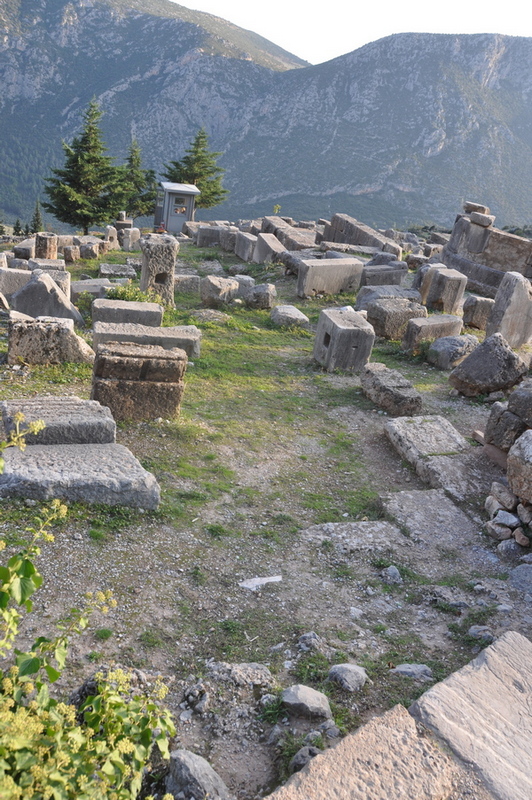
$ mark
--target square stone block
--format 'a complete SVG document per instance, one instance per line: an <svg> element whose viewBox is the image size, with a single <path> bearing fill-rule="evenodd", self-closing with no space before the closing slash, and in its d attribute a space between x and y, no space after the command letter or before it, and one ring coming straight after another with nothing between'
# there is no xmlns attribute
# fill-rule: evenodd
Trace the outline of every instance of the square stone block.
<svg viewBox="0 0 532 800"><path fill-rule="evenodd" d="M419 353L421 342L430 341L447 336L456 336L460 335L463 323L461 318L456 316L450 315L440 314L431 316L427 318L415 318L408 321L405 335L402 342L402 349L411 354Z"/></svg>
<svg viewBox="0 0 532 800"><path fill-rule="evenodd" d="M181 381L174 383L162 382L121 380L94 378L91 398L109 407L117 420L148 420L160 417L173 418L178 415L185 384Z"/></svg>
<svg viewBox="0 0 532 800"><path fill-rule="evenodd" d="M339 369L357 371L361 370L369 359L375 338L374 330L361 314L354 311L351 306L340 308L323 309L320 314L314 346L313 356L316 361L328 371Z"/></svg>

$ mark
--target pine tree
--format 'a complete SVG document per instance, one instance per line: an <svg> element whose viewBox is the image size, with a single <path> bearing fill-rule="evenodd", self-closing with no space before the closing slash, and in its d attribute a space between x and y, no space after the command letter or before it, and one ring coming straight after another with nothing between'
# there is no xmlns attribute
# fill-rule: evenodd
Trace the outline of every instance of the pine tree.
<svg viewBox="0 0 532 800"><path fill-rule="evenodd" d="M24 235L27 237L29 237L31 232L30 230L30 226L27 222L24 227Z"/></svg>
<svg viewBox="0 0 532 800"><path fill-rule="evenodd" d="M162 175L169 181L180 183L194 184L201 192L196 201L196 207L201 208L210 208L222 202L229 192L222 187L222 177L224 170L216 165L217 158L223 153L208 151L208 139L205 129L201 128L181 161L173 161L164 166L166 173Z"/></svg>
<svg viewBox="0 0 532 800"><path fill-rule="evenodd" d="M35 233L43 231L43 222L41 213L39 200L37 199L33 216L31 222L31 233Z"/></svg>
<svg viewBox="0 0 532 800"><path fill-rule="evenodd" d="M6 235L6 231L5 226L3 222L3 219L0 218L0 236L2 236Z"/></svg>
<svg viewBox="0 0 532 800"><path fill-rule="evenodd" d="M123 168L122 184L126 194L124 202L124 206L130 217L149 216L153 215L157 189L155 172L151 170L146 170L142 168L141 150L136 140L132 140L126 162Z"/></svg>
<svg viewBox="0 0 532 800"><path fill-rule="evenodd" d="M43 204L43 208L61 221L82 229L86 235L91 224L103 224L115 217L123 204L124 193L120 185L122 175L121 169L113 165L113 159L105 154L107 150L103 142L99 124L102 114L96 101L92 100L83 116L84 122L81 134L73 139L71 144L63 143L63 149L65 153L65 166L61 169L52 169L53 177L46 179L47 185L44 190L50 201Z"/></svg>
<svg viewBox="0 0 532 800"><path fill-rule="evenodd" d="M13 235L18 236L19 236L23 234L23 230L19 219L17 218L14 224L13 229Z"/></svg>

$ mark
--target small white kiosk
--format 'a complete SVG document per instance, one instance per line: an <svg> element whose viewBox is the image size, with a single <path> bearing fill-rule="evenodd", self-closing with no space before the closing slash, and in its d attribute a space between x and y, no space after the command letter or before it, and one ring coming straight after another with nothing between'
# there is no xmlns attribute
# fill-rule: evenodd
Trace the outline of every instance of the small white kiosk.
<svg viewBox="0 0 532 800"><path fill-rule="evenodd" d="M194 185L168 182L161 182L158 187L154 219L154 231L165 231L169 233L181 233L184 222L194 220L195 197L200 194L200 190Z"/></svg>

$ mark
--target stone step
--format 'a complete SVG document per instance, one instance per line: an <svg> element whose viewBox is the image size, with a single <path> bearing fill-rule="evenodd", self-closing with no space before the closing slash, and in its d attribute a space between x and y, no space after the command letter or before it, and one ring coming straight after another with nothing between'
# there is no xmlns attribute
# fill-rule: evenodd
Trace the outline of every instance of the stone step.
<svg viewBox="0 0 532 800"><path fill-rule="evenodd" d="M99 503L109 505L123 505L151 510L157 508L160 497L160 488L154 476L142 468L139 462L126 447L116 444L71 444L67 445L35 445L28 447L22 452L16 448L9 448L4 453L5 464L3 473L0 477L0 497L19 497L43 500L58 498L70 502Z"/></svg>
<svg viewBox="0 0 532 800"><path fill-rule="evenodd" d="M37 434L26 434L25 439L27 445L94 444L105 444L114 443L116 439L116 425L110 410L96 401L82 399L76 396L66 397L40 396L29 399L20 398L2 402L0 406L4 428L7 434L15 429L14 416L21 411L25 419L20 428L23 432L29 422L43 420L46 427Z"/></svg>

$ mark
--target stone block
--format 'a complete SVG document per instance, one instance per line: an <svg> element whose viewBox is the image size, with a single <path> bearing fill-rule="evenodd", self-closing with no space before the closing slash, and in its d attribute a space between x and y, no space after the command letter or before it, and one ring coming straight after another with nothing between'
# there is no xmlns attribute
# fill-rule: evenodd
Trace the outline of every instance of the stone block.
<svg viewBox="0 0 532 800"><path fill-rule="evenodd" d="M508 404L508 410L522 419L528 427L532 427L532 379L525 380L515 388L509 397Z"/></svg>
<svg viewBox="0 0 532 800"><path fill-rule="evenodd" d="M36 266L37 260L30 259L27 263L28 263L30 271L40 270L47 275L48 275L67 297L70 297L71 289L71 274L66 270L64 261L57 261L58 267L46 266L46 263L53 264L54 262L46 262L43 260L39 261L42 266ZM63 266L59 266L61 263Z"/></svg>
<svg viewBox="0 0 532 800"><path fill-rule="evenodd" d="M116 379L122 381L139 381L163 383L177 383L183 380L187 364L187 355L184 350L177 348L166 349L159 346L142 345L128 343L122 344L114 343L99 345L94 363L94 377L98 379Z"/></svg>
<svg viewBox="0 0 532 800"><path fill-rule="evenodd" d="M482 214L490 214L490 209L485 205L474 202L469 201L465 201L463 205L463 209L465 214L471 214L472 212L476 212Z"/></svg>
<svg viewBox="0 0 532 800"><path fill-rule="evenodd" d="M297 287L296 292L299 297L310 297L318 294L333 295L343 292L356 292L359 288L364 266L361 260L354 258L348 258L336 259L302 259L299 264Z"/></svg>
<svg viewBox="0 0 532 800"><path fill-rule="evenodd" d="M241 231L237 232L235 244L235 254L244 261L248 262L252 261L255 247L257 241L257 237L250 233L245 233Z"/></svg>
<svg viewBox="0 0 532 800"><path fill-rule="evenodd" d="M242 274L236 274L233 279L238 282L239 286L237 297L240 298L245 298L248 293L255 287L256 283L255 279L248 275Z"/></svg>
<svg viewBox="0 0 532 800"><path fill-rule="evenodd" d="M223 278L210 275L203 278L200 283L200 292L202 304L207 307L214 308L219 308L230 302L238 295L239 289L239 282L233 278Z"/></svg>
<svg viewBox="0 0 532 800"><path fill-rule="evenodd" d="M19 269L9 268L7 269L0 269L0 291L9 301L12 295L14 294L27 284L31 278L32 274L28 269Z"/></svg>
<svg viewBox="0 0 532 800"><path fill-rule="evenodd" d="M453 387L466 396L475 396L509 388L520 381L527 371L527 365L507 344L499 332L486 339L452 371L449 377L449 381Z"/></svg>
<svg viewBox="0 0 532 800"><path fill-rule="evenodd" d="M28 268L32 271L38 269L60 271L65 271L65 263L64 259L45 259L36 257L28 260Z"/></svg>
<svg viewBox="0 0 532 800"><path fill-rule="evenodd" d="M92 243L85 243L80 245L80 259L86 260L90 260L99 258L100 252L100 247L99 243L96 242Z"/></svg>
<svg viewBox="0 0 532 800"><path fill-rule="evenodd" d="M464 326L476 328L480 330L486 330L487 323L495 302L492 298L483 297L476 295L469 295L465 300L463 304L463 320Z"/></svg>
<svg viewBox="0 0 532 800"><path fill-rule="evenodd" d="M503 277L495 297L495 301L486 326L486 336L490 336L496 332L500 332L511 348L518 348L527 343L532 338L532 287L529 280L516 272L507 272Z"/></svg>
<svg viewBox="0 0 532 800"><path fill-rule="evenodd" d="M369 359L375 338L375 334L371 325L359 314L349 307L326 309L322 310L319 317L313 352L314 359L329 372L338 369L360 371Z"/></svg>
<svg viewBox="0 0 532 800"><path fill-rule="evenodd" d="M385 297L369 303L367 307L367 320L373 326L376 336L392 340L400 340L406 332L408 321L413 318L421 318L429 316L426 307L420 304L404 298L389 298Z"/></svg>
<svg viewBox="0 0 532 800"><path fill-rule="evenodd" d="M75 396L62 397L44 396L31 398L20 398L2 402L0 406L4 427L8 434L16 429L14 416L21 411L26 420L19 426L21 431L27 430L28 422L43 420L46 427L37 434L25 433L25 440L27 445L87 444L91 443L100 444L114 443L116 436L116 424L109 409L92 400L83 400Z"/></svg>
<svg viewBox="0 0 532 800"><path fill-rule="evenodd" d="M524 433L527 428L526 424L520 417L508 410L508 403L494 402L491 408L484 434L484 443L493 445L499 448L505 452L508 452L517 439Z"/></svg>
<svg viewBox="0 0 532 800"><path fill-rule="evenodd" d="M199 275L175 274L174 279L174 288L176 292L195 294L200 294L200 285L201 279Z"/></svg>
<svg viewBox="0 0 532 800"><path fill-rule="evenodd" d="M58 253L63 253L65 247L69 247L74 245L73 238L75 238L71 235L57 235L57 245Z"/></svg>
<svg viewBox="0 0 532 800"><path fill-rule="evenodd" d="M421 294L415 289L408 289L397 286L381 286L377 287L361 287L358 293L355 308L356 311L367 310L370 303L380 299L397 298L403 298L417 303L421 303Z"/></svg>
<svg viewBox="0 0 532 800"><path fill-rule="evenodd" d="M21 360L30 364L56 364L70 362L92 363L94 358L94 352L84 340L75 334L73 320L64 318L44 319L20 320L11 322L9 326L8 343L8 364L18 364Z"/></svg>
<svg viewBox="0 0 532 800"><path fill-rule="evenodd" d="M422 301L430 308L449 314L456 314L460 312L467 282L467 278L461 272L441 266L429 268L421 284L421 290Z"/></svg>
<svg viewBox="0 0 532 800"><path fill-rule="evenodd" d="M28 260L35 257L35 239L27 239L14 245L13 248L14 257L19 259Z"/></svg>
<svg viewBox="0 0 532 800"><path fill-rule="evenodd" d="M111 287L113 285L109 279L89 279L91 280L72 281L70 289L71 291L71 301L76 304L81 293L87 292L93 295L95 298L100 297L105 297L107 287Z"/></svg>
<svg viewBox="0 0 532 800"><path fill-rule="evenodd" d="M366 364L361 373L361 384L364 394L373 402L388 413L394 416L406 416L421 413L422 407L422 398L420 394L406 378L398 371L389 369L382 363Z"/></svg>
<svg viewBox="0 0 532 800"><path fill-rule="evenodd" d="M71 319L78 325L83 327L84 323L79 312L67 296L57 285L50 276L40 270L36 270L31 273L30 280L21 288L11 296L10 303L15 310L33 316L45 316Z"/></svg>
<svg viewBox="0 0 532 800"><path fill-rule="evenodd" d="M105 228L104 240L108 243L108 251L116 250L120 250L120 244L118 239L117 230L114 226L108 224Z"/></svg>
<svg viewBox="0 0 532 800"><path fill-rule="evenodd" d="M5 260L8 260L7 267L11 269L17 269L27 271L29 271L29 259L15 258L13 257Z"/></svg>
<svg viewBox="0 0 532 800"><path fill-rule="evenodd" d="M408 266L408 269L416 272L423 266L427 264L428 259L429 258L421 254L417 254L412 253L405 255L405 260Z"/></svg>
<svg viewBox="0 0 532 800"><path fill-rule="evenodd" d="M290 305L278 305L273 308L270 315L273 323L278 326L283 327L290 327L294 326L301 327L307 327L309 324L309 318L302 312L294 306Z"/></svg>
<svg viewBox="0 0 532 800"><path fill-rule="evenodd" d="M236 245L236 240L238 229L236 226L224 226L220 234L220 248L226 252L234 252Z"/></svg>
<svg viewBox="0 0 532 800"><path fill-rule="evenodd" d="M93 323L98 321L122 324L125 323L134 323L154 327L161 327L164 310L162 306L156 303L145 302L125 301L110 299L94 299L92 306L92 319Z"/></svg>
<svg viewBox="0 0 532 800"><path fill-rule="evenodd" d="M232 800L232 796L221 778L204 758L188 750L180 749L171 752L169 769L165 784L166 792L176 797L216 798L216 800Z"/></svg>
<svg viewBox="0 0 532 800"><path fill-rule="evenodd" d="M474 336L466 333L465 335L444 337L437 339L431 344L427 353L427 361L438 369L443 370L452 370L468 356L479 344L478 339Z"/></svg>
<svg viewBox="0 0 532 800"><path fill-rule="evenodd" d="M410 319L407 324L405 335L402 342L402 349L411 354L417 354L420 350L420 346L422 342L430 342L442 337L449 336L457 336L461 333L462 327L462 319L456 316L444 314L438 314L426 318Z"/></svg>
<svg viewBox="0 0 532 800"><path fill-rule="evenodd" d="M195 325L156 328L137 324L123 324L96 322L93 329L93 344L96 349L98 345L110 342L122 342L160 346L166 349L176 348L183 349L189 358L197 358L200 354L201 331Z"/></svg>
<svg viewBox="0 0 532 800"><path fill-rule="evenodd" d="M401 285L408 274L408 268L406 262L401 262L393 260L387 264L379 265L368 265L367 263L362 272L361 285L366 286L397 285Z"/></svg>
<svg viewBox="0 0 532 800"><path fill-rule="evenodd" d="M91 397L110 408L116 420L145 420L156 419L160 417L172 419L178 415L184 388L184 382L175 383L147 381L135 381L95 378L93 382Z"/></svg>
<svg viewBox="0 0 532 800"><path fill-rule="evenodd" d="M532 430L528 429L518 438L511 448L508 454L507 465L507 475L510 490L522 501L532 502Z"/></svg>
<svg viewBox="0 0 532 800"><path fill-rule="evenodd" d="M39 232L35 234L35 258L40 259L57 259L58 249L58 238L56 234L48 232Z"/></svg>
<svg viewBox="0 0 532 800"><path fill-rule="evenodd" d="M276 288L274 284L269 283L267 284L260 284L253 287L245 294L244 301L248 307L266 310L270 309L274 306L277 296Z"/></svg>
<svg viewBox="0 0 532 800"><path fill-rule="evenodd" d="M122 247L124 251L129 252L139 251L140 247L139 243L141 236L141 232L139 228L132 227L122 229Z"/></svg>
<svg viewBox="0 0 532 800"><path fill-rule="evenodd" d="M224 226L206 225L200 225L197 234L196 246L201 247L215 246L219 245L220 241L221 232Z"/></svg>
<svg viewBox="0 0 532 800"><path fill-rule="evenodd" d="M495 220L495 216L477 211L471 211L470 216L471 222L482 227L486 228L490 227L494 224Z"/></svg>
<svg viewBox="0 0 532 800"><path fill-rule="evenodd" d="M47 501L57 497L69 503L78 502L139 507L151 510L158 507L160 496L160 489L154 476L145 470L126 447L116 444L71 444L67 445L34 445L21 452L16 448L9 448L4 454L5 464L4 471L0 478L0 497L19 497Z"/></svg>
<svg viewBox="0 0 532 800"><path fill-rule="evenodd" d="M466 439L459 433L449 421L437 415L422 417L410 417L394 419L386 422L385 427L385 434L399 454L418 471L418 467L429 457L440 455L453 455L468 451L470 446Z"/></svg>
<svg viewBox="0 0 532 800"><path fill-rule="evenodd" d="M139 240L142 253L142 265L140 283L140 289L144 292L152 291L161 297L163 303L174 308L174 275L176 258L179 248L179 244L175 238L168 235L149 234Z"/></svg>
<svg viewBox="0 0 532 800"><path fill-rule="evenodd" d="M253 263L269 263L275 261L278 257L280 253L284 252L285 248L283 244L279 241L275 235L271 233L259 233L254 251L253 258Z"/></svg>
<svg viewBox="0 0 532 800"><path fill-rule="evenodd" d="M410 707L410 712L416 719L435 733L456 755L462 763L472 764L493 797L509 800L526 800L532 796L532 759L528 747L515 745L532 739L532 716L524 712L523 699L532 695L532 681L529 665L532 658L532 642L515 631L508 631L498 638L496 642L483 650L472 662L428 690Z"/></svg>
<svg viewBox="0 0 532 800"><path fill-rule="evenodd" d="M80 255L80 247L72 245L70 246L64 246L63 251L64 259L66 263L73 263L79 260L81 256Z"/></svg>
<svg viewBox="0 0 532 800"><path fill-rule="evenodd" d="M122 277L135 280L137 276L136 270L131 266L127 264L113 264L101 263L99 266L99 278L120 278Z"/></svg>

